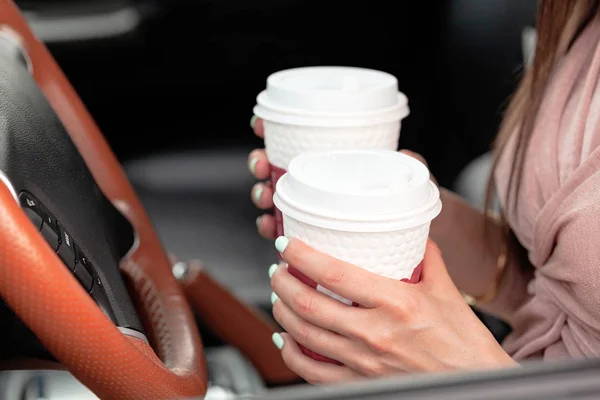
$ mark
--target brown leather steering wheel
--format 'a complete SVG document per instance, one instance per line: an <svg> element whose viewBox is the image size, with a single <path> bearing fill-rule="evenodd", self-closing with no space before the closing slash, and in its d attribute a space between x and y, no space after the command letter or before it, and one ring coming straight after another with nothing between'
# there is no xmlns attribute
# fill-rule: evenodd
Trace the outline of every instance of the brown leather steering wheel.
<svg viewBox="0 0 600 400"><path fill-rule="evenodd" d="M44 45L34 37L21 13L11 0L0 0L0 30L10 31L21 44L30 59L33 77L63 124L105 196L128 218L138 235L139 243L121 263L121 270L130 283L132 296L137 300L139 314L154 349L145 341L122 333L104 314L35 229L17 202L9 186L0 181L0 291L0 296L33 332L58 361L102 399L172 399L203 395L207 388L207 374L203 348L193 315L184 294L172 274L169 259L162 247L148 217L121 167L89 113Z"/></svg>

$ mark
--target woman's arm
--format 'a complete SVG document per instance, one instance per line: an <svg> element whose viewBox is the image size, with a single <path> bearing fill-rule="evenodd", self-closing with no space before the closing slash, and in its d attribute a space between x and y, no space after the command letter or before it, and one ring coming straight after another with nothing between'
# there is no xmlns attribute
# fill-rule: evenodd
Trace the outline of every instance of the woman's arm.
<svg viewBox="0 0 600 400"><path fill-rule="evenodd" d="M455 283L460 290L474 297L483 296L493 284L496 277L497 267L497 261L501 251L503 237L501 229L497 222L471 206L457 195L445 189L441 188L440 192L443 206L442 213L432 222L431 231L431 236L441 250L449 272ZM488 219L486 233L486 218Z"/></svg>
<svg viewBox="0 0 600 400"><path fill-rule="evenodd" d="M496 281L498 277L498 261L504 239L502 229L496 220L484 214L470 205L454 193L442 188L441 193L443 209L440 215L433 221L430 234L441 250L450 275L457 286L460 290L474 297L484 296L493 289L495 285L499 285L496 297L490 304L482 307L487 311L499 315L508 320L510 315L527 297L527 285L531 278L531 274L523 271L516 260L509 255L499 282Z"/></svg>
<svg viewBox="0 0 600 400"><path fill-rule="evenodd" d="M531 314L539 320L546 319L538 324L548 329L543 333L536 334L548 338L538 342L543 344L543 356L548 359L569 356L575 358L600 356L600 194L600 168L600 153L597 153L596 160L586 166L588 172L582 171L580 176L587 175L586 179L582 178L580 186L567 192L561 200L550 205L544 219L538 222L536 241L540 244L535 255L539 264L532 292L535 296L527 306L526 312L519 317L516 327L522 331L532 331Z"/></svg>
<svg viewBox="0 0 600 400"><path fill-rule="evenodd" d="M455 284L461 291L474 297L485 296L496 280L498 268L498 259L500 255L503 242L503 233L497 221L471 206L457 195L444 188L440 188L440 194L442 202L442 210L439 216L432 221L430 235L441 250L449 272ZM428 167L427 161L420 154L404 149L402 152L420 161ZM432 181L437 182L433 176Z"/></svg>

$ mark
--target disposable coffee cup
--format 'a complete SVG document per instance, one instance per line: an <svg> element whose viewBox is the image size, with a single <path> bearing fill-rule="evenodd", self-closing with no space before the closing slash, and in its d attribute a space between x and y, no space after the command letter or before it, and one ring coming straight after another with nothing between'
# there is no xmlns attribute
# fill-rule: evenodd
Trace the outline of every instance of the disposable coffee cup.
<svg viewBox="0 0 600 400"><path fill-rule="evenodd" d="M307 152L293 159L288 166L288 171L277 183L274 202L282 214L284 235L291 238L298 238L313 248L341 260L365 269L375 274L410 283L417 283L420 279L421 269L431 222L441 211L441 202L438 188L430 179L428 168L416 159L398 152L386 150L336 150ZM344 298L318 285L295 269L293 265L288 265L289 272L306 284L350 306L360 306L349 299ZM337 362L315 353L309 349L301 348L305 354L317 360L328 362Z"/></svg>
<svg viewBox="0 0 600 400"><path fill-rule="evenodd" d="M279 178L285 173L291 160L302 153L313 150L340 149L397 149L402 120L409 114L408 100L405 95L399 92L397 79L388 73L364 68L323 66L288 69L268 76L266 89L258 95L254 113L264 121L266 155L272 168L271 182L274 188ZM281 212L275 208L278 234L283 234L283 225Z"/></svg>

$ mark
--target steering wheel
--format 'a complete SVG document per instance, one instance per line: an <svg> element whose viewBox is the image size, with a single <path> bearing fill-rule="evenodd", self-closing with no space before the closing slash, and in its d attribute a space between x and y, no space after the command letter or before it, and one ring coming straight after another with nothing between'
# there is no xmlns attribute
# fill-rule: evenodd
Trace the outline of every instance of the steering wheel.
<svg viewBox="0 0 600 400"><path fill-rule="evenodd" d="M87 110L46 48L34 37L21 13L11 0L0 0L0 77L0 276L0 296L10 308L33 332L49 352L80 381L103 399L150 399L183 398L205 394L207 389L207 373L203 347L190 307L171 270L171 264L148 217L121 167Z"/></svg>

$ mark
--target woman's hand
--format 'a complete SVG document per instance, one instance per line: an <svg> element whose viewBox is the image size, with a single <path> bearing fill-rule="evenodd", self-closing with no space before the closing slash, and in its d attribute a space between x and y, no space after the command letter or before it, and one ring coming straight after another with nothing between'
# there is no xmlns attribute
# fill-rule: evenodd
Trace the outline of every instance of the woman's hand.
<svg viewBox="0 0 600 400"><path fill-rule="evenodd" d="M262 181L270 179L271 169L264 149L255 149L249 154L248 161L248 167L253 176ZM252 200L257 207L262 210L268 210L273 208L273 189L269 181L255 183L251 191L251 196ZM276 239L276 224L275 219L272 215L264 214L257 219L257 228L261 236L271 240ZM262 119L253 116L251 120L250 125L256 135L260 138L264 138L264 127ZM401 151L413 157L427 165L425 159L419 154L406 150Z"/></svg>
<svg viewBox="0 0 600 400"><path fill-rule="evenodd" d="M270 178L271 168L264 149L255 149L249 154L248 161L248 168L255 177L260 180L266 180ZM265 182L259 182L255 184L251 191L251 197L253 202L259 209L266 210L273 208L273 189L269 181ZM268 214L264 214L258 218L256 222L258 231L262 237L273 240L276 236L276 222L274 216ZM253 117L250 124L256 135L262 139L264 136L264 128L263 121L259 118Z"/></svg>
<svg viewBox="0 0 600 400"><path fill-rule="evenodd" d="M421 281L416 284L409 284L378 276L360 268L315 251L298 240L281 237L276 242L276 246L283 256L284 260L320 285L361 305L360 308L347 306L305 285L289 274L286 268L274 265L269 271L273 290L273 312L276 319L288 333L274 335L273 341L282 351L282 356L288 367L311 383L321 384L360 378L406 373L507 367L517 365L504 351L466 303L448 275L438 247L430 240L427 246ZM305 356L298 347L298 343L322 355L342 362L343 366L319 362Z"/></svg>

